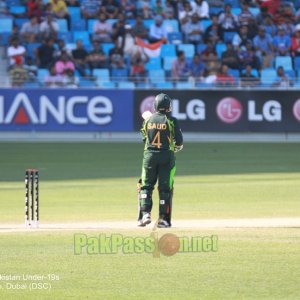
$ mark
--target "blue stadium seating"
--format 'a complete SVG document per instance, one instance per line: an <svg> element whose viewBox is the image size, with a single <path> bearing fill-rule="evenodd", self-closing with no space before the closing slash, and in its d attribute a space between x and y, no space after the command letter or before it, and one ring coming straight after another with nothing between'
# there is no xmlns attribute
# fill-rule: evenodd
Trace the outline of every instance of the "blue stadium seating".
<svg viewBox="0 0 300 300"><path fill-rule="evenodd" d="M177 59L176 58L175 56L173 57L165 57L163 60L163 69L166 71L170 71L172 67L172 62Z"/></svg>
<svg viewBox="0 0 300 300"><path fill-rule="evenodd" d="M81 19L81 16L80 7L76 7L68 6L68 11L71 17L72 22L73 21Z"/></svg>
<svg viewBox="0 0 300 300"><path fill-rule="evenodd" d="M272 69L263 69L261 72L261 85L267 87L271 86L273 84L277 77L276 70Z"/></svg>
<svg viewBox="0 0 300 300"><path fill-rule="evenodd" d="M210 20L203 20L202 19L201 24L203 27L204 32L212 23L212 21Z"/></svg>
<svg viewBox="0 0 300 300"><path fill-rule="evenodd" d="M94 24L97 20L98 19L89 19L88 22L88 31L89 33L93 33L94 32L93 28Z"/></svg>
<svg viewBox="0 0 300 300"><path fill-rule="evenodd" d="M173 57L176 56L176 46L173 44L163 44L161 48L161 52L160 56L163 58L169 56Z"/></svg>
<svg viewBox="0 0 300 300"><path fill-rule="evenodd" d="M110 79L109 69L97 69L97 68L93 70L93 76L97 78L98 81L109 81Z"/></svg>
<svg viewBox="0 0 300 300"><path fill-rule="evenodd" d="M19 29L21 29L23 25L24 24L30 20L27 18L16 18L14 21L15 25L18 26Z"/></svg>
<svg viewBox="0 0 300 300"><path fill-rule="evenodd" d="M171 82L157 82L159 83L155 83L154 85L156 88L163 89L173 89L174 87L173 83Z"/></svg>
<svg viewBox="0 0 300 300"><path fill-rule="evenodd" d="M132 82L125 81L123 82L119 82L118 84L118 88L123 89L133 89L135 88L135 84Z"/></svg>
<svg viewBox="0 0 300 300"><path fill-rule="evenodd" d="M13 27L13 19L9 18L0 18L0 30L1 34L3 32L11 32Z"/></svg>
<svg viewBox="0 0 300 300"><path fill-rule="evenodd" d="M85 78L81 78L79 82L80 87L84 87L91 88L96 87L96 83L93 81Z"/></svg>
<svg viewBox="0 0 300 300"><path fill-rule="evenodd" d="M150 70L149 73L149 78L152 83L157 83L166 81L165 80L165 74L164 70L160 69L161 70Z"/></svg>
<svg viewBox="0 0 300 300"><path fill-rule="evenodd" d="M76 43L76 40L80 39L81 41L82 39L83 44L87 44L86 45L90 43L89 33L85 31L77 31L73 32L73 39Z"/></svg>
<svg viewBox="0 0 300 300"><path fill-rule="evenodd" d="M40 86L39 82L25 82L23 86L25 88L39 88Z"/></svg>
<svg viewBox="0 0 300 300"><path fill-rule="evenodd" d="M299 69L300 71L300 56L296 56L294 59L294 69L298 71ZM299 78L300 76L299 77L300 74L298 74L298 76Z"/></svg>
<svg viewBox="0 0 300 300"><path fill-rule="evenodd" d="M233 15L238 16L241 12L241 8L235 7L233 7L232 10L231 9Z"/></svg>
<svg viewBox="0 0 300 300"><path fill-rule="evenodd" d="M183 51L184 51L186 57L188 58L192 58L194 56L195 52L195 46L192 44L181 44L177 46L178 50Z"/></svg>
<svg viewBox="0 0 300 300"><path fill-rule="evenodd" d="M275 59L275 66L276 70L279 66L282 66L286 72L288 70L293 70L292 60L290 56L276 56Z"/></svg>
<svg viewBox="0 0 300 300"><path fill-rule="evenodd" d="M166 28L167 32L179 32L179 25L177 20L173 19L168 19L170 20L165 20L163 24Z"/></svg>
<svg viewBox="0 0 300 300"><path fill-rule="evenodd" d="M38 80L40 83L44 83L45 76L49 74L48 70L46 69L44 69L40 68L39 70L38 68L37 76Z"/></svg>
<svg viewBox="0 0 300 300"><path fill-rule="evenodd" d="M57 19L56 22L58 23L59 27L59 31L68 32L67 23L68 22L64 19Z"/></svg>
<svg viewBox="0 0 300 300"><path fill-rule="evenodd" d="M224 43L226 43L232 41L233 37L235 36L236 32L224 32Z"/></svg>
<svg viewBox="0 0 300 300"><path fill-rule="evenodd" d="M220 57L221 59L222 54L226 49L226 45L223 43L218 43L216 46L216 51L219 59Z"/></svg>
<svg viewBox="0 0 300 300"><path fill-rule="evenodd" d="M12 14L19 15L19 14L21 15L26 13L26 7L24 6L11 6L9 9L10 13Z"/></svg>
<svg viewBox="0 0 300 300"><path fill-rule="evenodd" d="M9 41L9 37L11 36L11 32L0 32L0 45L3 46L7 46Z"/></svg>
<svg viewBox="0 0 300 300"><path fill-rule="evenodd" d="M145 19L144 21L143 19L144 26L148 28L148 30L153 23L154 25L154 20L152 19Z"/></svg>
<svg viewBox="0 0 300 300"><path fill-rule="evenodd" d="M35 57L35 51L40 45L40 43L29 43L27 46L27 55L33 58Z"/></svg>
<svg viewBox="0 0 300 300"><path fill-rule="evenodd" d="M206 47L206 44L198 44L197 47L197 53L200 54L201 54Z"/></svg>
<svg viewBox="0 0 300 300"><path fill-rule="evenodd" d="M112 89L116 88L116 83L109 81L97 81L97 85L102 88L107 89Z"/></svg>
<svg viewBox="0 0 300 300"><path fill-rule="evenodd" d="M65 43L72 43L73 41L73 39L72 32L60 32L59 30L58 35L58 39L61 39L65 41Z"/></svg>
<svg viewBox="0 0 300 300"><path fill-rule="evenodd" d="M189 82L177 82L176 84L176 88L179 89L192 89L194 88L194 84L193 83L188 81Z"/></svg>
<svg viewBox="0 0 300 300"><path fill-rule="evenodd" d="M150 58L148 62L145 65L145 69L149 71L150 70L160 70L161 68L161 59L160 57L158 58Z"/></svg>
<svg viewBox="0 0 300 300"><path fill-rule="evenodd" d="M111 70L111 80L114 82L126 81L128 78L127 79L128 74L128 70L126 69L117 69L115 68Z"/></svg>
<svg viewBox="0 0 300 300"><path fill-rule="evenodd" d="M71 31L86 31L86 21L82 19L78 18L80 19L72 19L71 22Z"/></svg>
<svg viewBox="0 0 300 300"><path fill-rule="evenodd" d="M260 9L257 7L249 7L249 10L253 15L255 17L260 13Z"/></svg>
<svg viewBox="0 0 300 300"><path fill-rule="evenodd" d="M114 44L112 43L103 43L101 44L102 48L102 49L105 54L106 55L110 54L109 53L109 50L113 48L114 48Z"/></svg>
<svg viewBox="0 0 300 300"><path fill-rule="evenodd" d="M171 32L173 33L168 33L167 35L167 39L169 43L174 44L181 44L182 42L182 33L180 32Z"/></svg>

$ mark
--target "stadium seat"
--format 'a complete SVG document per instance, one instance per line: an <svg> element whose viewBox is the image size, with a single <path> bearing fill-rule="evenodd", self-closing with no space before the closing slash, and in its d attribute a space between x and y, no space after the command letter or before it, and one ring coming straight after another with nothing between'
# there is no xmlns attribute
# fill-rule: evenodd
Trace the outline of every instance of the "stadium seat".
<svg viewBox="0 0 300 300"><path fill-rule="evenodd" d="M175 56L173 57L165 57L163 60L163 68L165 71L169 71L171 70L173 61L177 59L176 58Z"/></svg>
<svg viewBox="0 0 300 300"><path fill-rule="evenodd" d="M276 70L279 66L282 66L286 72L288 70L293 70L292 62L292 58L289 56L276 56L275 59L275 66Z"/></svg>
<svg viewBox="0 0 300 300"><path fill-rule="evenodd" d="M152 83L156 83L165 82L165 74L164 70L160 69L161 70L150 70L149 73L149 78Z"/></svg>
<svg viewBox="0 0 300 300"><path fill-rule="evenodd" d="M72 52L72 50L76 49L76 43L66 43L66 46L65 47L67 52L70 52L68 53Z"/></svg>
<svg viewBox="0 0 300 300"><path fill-rule="evenodd" d="M167 39L170 44L181 44L182 42L182 33L180 32L171 32L173 33L168 33L167 35Z"/></svg>
<svg viewBox="0 0 300 300"><path fill-rule="evenodd" d="M97 68L93 70L93 76L97 78L97 81L108 81L110 80L109 69L97 69Z"/></svg>
<svg viewBox="0 0 300 300"><path fill-rule="evenodd" d="M109 81L97 81L97 85L102 88L107 89L114 89L116 88L116 84L115 83L108 80Z"/></svg>
<svg viewBox="0 0 300 300"><path fill-rule="evenodd" d="M163 44L161 47L161 55L159 55L163 58L169 56L173 57L176 56L176 46L173 44Z"/></svg>
<svg viewBox="0 0 300 300"><path fill-rule="evenodd" d="M226 49L226 45L223 43L218 43L216 46L216 51L219 59L220 57L221 59L222 54Z"/></svg>
<svg viewBox="0 0 300 300"><path fill-rule="evenodd" d="M35 51L40 45L40 43L29 43L27 46L27 55L33 58L35 57Z"/></svg>
<svg viewBox="0 0 300 300"><path fill-rule="evenodd" d="M126 69L117 69L115 68L111 70L111 80L114 82L126 81L128 78L127 79L128 74L128 70Z"/></svg>
<svg viewBox="0 0 300 300"><path fill-rule="evenodd" d="M257 69L252 69L251 72L252 75L256 77L259 77L259 74ZM242 74L245 74L245 70L244 71L243 69Z"/></svg>
<svg viewBox="0 0 300 300"><path fill-rule="evenodd" d="M15 25L20 29L22 28L23 24L24 24L30 20L27 18L16 18L14 21Z"/></svg>
<svg viewBox="0 0 300 300"><path fill-rule="evenodd" d="M13 19L9 18L0 18L0 30L1 34L3 32L11 32L13 27Z"/></svg>
<svg viewBox="0 0 300 300"><path fill-rule="evenodd" d="M19 0L7 0L6 3L7 7L17 6L21 6L21 1Z"/></svg>
<svg viewBox="0 0 300 300"><path fill-rule="evenodd" d="M26 13L26 6L11 6L9 10L11 14L16 15L22 15Z"/></svg>
<svg viewBox="0 0 300 300"><path fill-rule="evenodd" d="M81 78L79 82L79 86L82 87L86 87L91 88L96 87L96 83L93 81L88 79L82 78Z"/></svg>
<svg viewBox="0 0 300 300"><path fill-rule="evenodd" d="M277 78L276 70L272 69L263 69L261 72L261 85L267 87L267 86L271 86Z"/></svg>
<svg viewBox="0 0 300 300"><path fill-rule="evenodd" d="M107 23L111 24L112 27L113 25L114 24L119 20L115 19L107 19Z"/></svg>
<svg viewBox="0 0 300 300"><path fill-rule="evenodd" d="M150 59L145 65L145 69L149 71L150 70L160 70L161 68L161 58L159 57L157 58L150 58Z"/></svg>
<svg viewBox="0 0 300 300"><path fill-rule="evenodd" d="M72 43L73 41L73 37L71 32L58 32L58 39L61 39L65 41L65 43Z"/></svg>
<svg viewBox="0 0 300 300"><path fill-rule="evenodd" d="M71 17L72 22L73 20L77 20L81 19L81 16L80 7L78 7L68 6L68 11Z"/></svg>
<svg viewBox="0 0 300 300"><path fill-rule="evenodd" d="M233 38L236 34L236 32L224 32L224 43L230 42L234 39Z"/></svg>
<svg viewBox="0 0 300 300"><path fill-rule="evenodd" d="M192 89L194 88L194 84L191 82L177 82L176 84L176 88L179 89Z"/></svg>
<svg viewBox="0 0 300 300"><path fill-rule="evenodd" d="M294 59L294 69L296 70L300 70L300 56L296 56ZM298 74L298 76L299 78L300 76L299 77L300 74Z"/></svg>
<svg viewBox="0 0 300 300"><path fill-rule="evenodd" d="M11 37L11 32L0 32L0 45L3 46L8 46L9 40L10 35Z"/></svg>
<svg viewBox="0 0 300 300"><path fill-rule="evenodd" d="M188 58L192 58L194 56L195 52L195 46L192 44L181 44L177 46L177 49L181 51L184 51L186 57Z"/></svg>
<svg viewBox="0 0 300 300"><path fill-rule="evenodd" d="M49 74L48 70L46 69L44 69L40 68L39 70L38 68L37 75L38 81L43 84L45 79L45 76Z"/></svg>
<svg viewBox="0 0 300 300"><path fill-rule="evenodd" d="M143 19L144 26L149 29L152 24L154 24L154 20L152 19L145 19L144 21Z"/></svg>
<svg viewBox="0 0 300 300"><path fill-rule="evenodd" d="M212 21L210 20L202 20L201 23L202 26L204 31L205 33L205 31L212 23Z"/></svg>
<svg viewBox="0 0 300 300"><path fill-rule="evenodd" d="M239 70L233 69L229 69L228 72L228 74L233 76L234 78L235 83L236 85L239 81L240 73L239 75Z"/></svg>
<svg viewBox="0 0 300 300"><path fill-rule="evenodd" d="M215 15L219 15L223 10L223 8L221 7L211 7L210 6L209 11L210 16Z"/></svg>
<svg viewBox="0 0 300 300"><path fill-rule="evenodd" d="M37 82L25 82L23 86L25 88L39 88L40 86L41 85Z"/></svg>
<svg viewBox="0 0 300 300"><path fill-rule="evenodd" d="M89 33L85 31L76 31L74 32L73 33L73 39L76 43L76 40L80 39L81 41L82 39L82 43L86 45L90 43Z"/></svg>
<svg viewBox="0 0 300 300"><path fill-rule="evenodd" d="M255 17L260 13L260 9L257 7L249 7L249 11L251 12L254 17Z"/></svg>
<svg viewBox="0 0 300 300"><path fill-rule="evenodd" d="M231 8L236 8L240 7L240 0L224 0L224 4L227 5L225 4L229 4L233 7Z"/></svg>
<svg viewBox="0 0 300 300"><path fill-rule="evenodd" d="M198 44L197 47L197 53L200 54L201 54L206 47L206 44Z"/></svg>
<svg viewBox="0 0 300 300"><path fill-rule="evenodd" d="M162 89L172 89L174 88L173 83L169 82L158 82L157 84L156 82L154 86L157 88Z"/></svg>
<svg viewBox="0 0 300 300"><path fill-rule="evenodd" d="M64 19L56 19L57 24L58 22L59 27L59 31L68 32L67 23L68 22Z"/></svg>
<svg viewBox="0 0 300 300"><path fill-rule="evenodd" d="M163 23L166 28L166 29L168 33L171 32L179 32L179 25L177 20L173 19L167 19L169 20L165 20L164 23Z"/></svg>
<svg viewBox="0 0 300 300"><path fill-rule="evenodd" d="M118 88L123 89L133 89L135 88L135 84L132 82L119 82L118 84Z"/></svg>
<svg viewBox="0 0 300 300"><path fill-rule="evenodd" d="M231 10L232 14L236 16L238 16L241 12L241 8L237 7L233 7Z"/></svg>
<svg viewBox="0 0 300 300"><path fill-rule="evenodd" d="M89 33L93 33L94 32L93 29L94 23L98 20L96 19L89 19L88 22L88 31Z"/></svg>
<svg viewBox="0 0 300 300"><path fill-rule="evenodd" d="M114 44L112 43L102 43L101 45L102 47L103 52L104 50L105 55L108 55L110 50L110 49L114 48Z"/></svg>
<svg viewBox="0 0 300 300"><path fill-rule="evenodd" d="M86 21L82 19L78 18L80 19L71 19L71 30L74 31L86 31Z"/></svg>

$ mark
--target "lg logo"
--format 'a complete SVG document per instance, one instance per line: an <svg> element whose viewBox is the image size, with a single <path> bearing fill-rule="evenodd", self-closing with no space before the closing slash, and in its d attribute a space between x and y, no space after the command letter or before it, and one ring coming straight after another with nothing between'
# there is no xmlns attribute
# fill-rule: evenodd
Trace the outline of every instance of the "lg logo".
<svg viewBox="0 0 300 300"><path fill-rule="evenodd" d="M293 113L295 118L300 122L300 99L298 99L295 103L293 107Z"/></svg>
<svg viewBox="0 0 300 300"><path fill-rule="evenodd" d="M257 122L265 121L272 122L280 122L282 119L282 110L281 105L278 101L274 100L269 100L264 103L261 110L258 109L256 101L252 100L247 101L248 115L248 121ZM226 123L231 124L239 121L243 113L243 108L240 102L236 99L232 97L226 97L219 102L217 106L217 114L220 120ZM300 119L300 100L299 103L299 117Z"/></svg>
<svg viewBox="0 0 300 300"><path fill-rule="evenodd" d="M216 111L217 111L217 114L221 121L222 121L229 124L234 123L238 121L242 115L243 109L241 103L236 99L232 97L227 97L223 99L218 103Z"/></svg>

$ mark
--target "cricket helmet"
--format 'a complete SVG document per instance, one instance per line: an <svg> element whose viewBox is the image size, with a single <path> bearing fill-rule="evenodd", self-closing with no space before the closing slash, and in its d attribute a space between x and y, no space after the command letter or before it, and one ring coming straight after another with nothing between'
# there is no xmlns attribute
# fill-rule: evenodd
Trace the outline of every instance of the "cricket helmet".
<svg viewBox="0 0 300 300"><path fill-rule="evenodd" d="M171 110L171 104L172 100L167 94L161 93L155 97L154 105L155 111L160 112L170 112Z"/></svg>

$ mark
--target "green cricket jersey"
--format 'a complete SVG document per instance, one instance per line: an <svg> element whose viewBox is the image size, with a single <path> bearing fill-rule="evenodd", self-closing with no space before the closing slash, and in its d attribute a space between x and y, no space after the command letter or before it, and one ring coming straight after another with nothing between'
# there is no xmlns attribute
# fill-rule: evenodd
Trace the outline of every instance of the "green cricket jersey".
<svg viewBox="0 0 300 300"><path fill-rule="evenodd" d="M168 150L174 151L174 146L181 146L183 143L183 139L181 130L178 124L177 119L173 117L168 114L167 115L159 112L156 112L148 119L144 121L143 126L141 130L145 144L145 150L148 150L152 152L158 152Z"/></svg>

